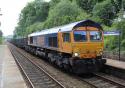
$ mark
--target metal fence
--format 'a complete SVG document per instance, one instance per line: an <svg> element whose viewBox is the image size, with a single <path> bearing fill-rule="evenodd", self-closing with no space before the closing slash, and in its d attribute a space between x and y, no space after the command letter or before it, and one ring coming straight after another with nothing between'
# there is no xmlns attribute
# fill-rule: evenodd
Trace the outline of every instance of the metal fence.
<svg viewBox="0 0 125 88"><path fill-rule="evenodd" d="M119 57L119 53L115 51L104 51L103 56L105 58L113 59L118 60L125 61L125 51L121 51L120 55L120 59Z"/></svg>

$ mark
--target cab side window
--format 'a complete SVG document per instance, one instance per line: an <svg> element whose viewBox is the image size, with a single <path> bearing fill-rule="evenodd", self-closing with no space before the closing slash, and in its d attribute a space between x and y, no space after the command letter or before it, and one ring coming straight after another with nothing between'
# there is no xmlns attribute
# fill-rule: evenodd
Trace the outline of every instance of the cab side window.
<svg viewBox="0 0 125 88"><path fill-rule="evenodd" d="M33 37L30 37L30 44L33 44Z"/></svg>
<svg viewBox="0 0 125 88"><path fill-rule="evenodd" d="M63 42L70 42L70 33L63 33Z"/></svg>

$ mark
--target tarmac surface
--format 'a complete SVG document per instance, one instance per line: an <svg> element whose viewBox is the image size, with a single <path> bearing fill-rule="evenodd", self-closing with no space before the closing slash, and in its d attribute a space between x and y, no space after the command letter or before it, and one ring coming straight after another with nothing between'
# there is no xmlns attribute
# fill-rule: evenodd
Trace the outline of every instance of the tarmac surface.
<svg viewBox="0 0 125 88"><path fill-rule="evenodd" d="M0 45L0 88L27 88L26 84L19 70L13 57L8 47L6 46L8 45Z"/></svg>

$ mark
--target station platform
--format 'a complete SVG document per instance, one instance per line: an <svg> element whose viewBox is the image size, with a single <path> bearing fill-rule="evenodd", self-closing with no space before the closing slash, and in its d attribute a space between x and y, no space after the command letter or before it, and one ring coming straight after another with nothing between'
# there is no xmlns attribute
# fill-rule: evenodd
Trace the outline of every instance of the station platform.
<svg viewBox="0 0 125 88"><path fill-rule="evenodd" d="M105 59L107 60L106 65L116 68L125 70L125 62L123 61L116 60L110 59Z"/></svg>
<svg viewBox="0 0 125 88"><path fill-rule="evenodd" d="M18 68L18 66L17 66L15 61L7 45L0 45L0 88L27 88L26 84Z"/></svg>

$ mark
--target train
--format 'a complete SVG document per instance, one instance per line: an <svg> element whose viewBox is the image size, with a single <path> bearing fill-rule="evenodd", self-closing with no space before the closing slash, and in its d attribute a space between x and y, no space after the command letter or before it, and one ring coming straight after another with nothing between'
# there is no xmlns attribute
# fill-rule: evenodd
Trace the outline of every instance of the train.
<svg viewBox="0 0 125 88"><path fill-rule="evenodd" d="M102 26L98 23L88 19L89 20L84 20L76 22L75 22L65 25L52 28L43 30L39 32L35 32L28 35L27 37L23 38L18 38L11 40L13 41L12 43L19 47L20 47L31 53L44 57L49 61L54 64L55 64L59 67L71 72L79 74L83 74L97 72L103 69L105 62L106 64L106 59L104 59L102 58L104 46L104 37L103 30Z"/></svg>

